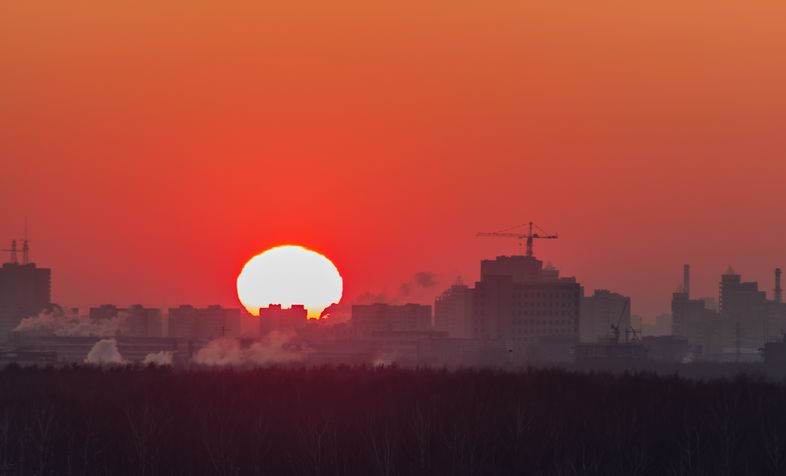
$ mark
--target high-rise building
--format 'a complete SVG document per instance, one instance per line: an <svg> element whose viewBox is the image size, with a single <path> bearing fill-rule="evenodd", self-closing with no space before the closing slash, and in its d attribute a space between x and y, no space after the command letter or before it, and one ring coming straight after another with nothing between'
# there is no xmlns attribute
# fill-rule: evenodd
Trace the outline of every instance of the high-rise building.
<svg viewBox="0 0 786 476"><path fill-rule="evenodd" d="M522 355L537 353L543 360L568 360L570 349L578 341L581 288L574 278L559 277L559 271L551 267L544 268L542 261L530 256L501 256L493 260L482 260L481 265L481 280L475 284L472 326L472 337L504 345L520 359Z"/></svg>
<svg viewBox="0 0 786 476"><path fill-rule="evenodd" d="M767 303L766 292L758 290L758 282L742 282L740 275L730 268L726 273L721 276L719 299L719 308L720 312L724 317L735 318L752 318L766 313Z"/></svg>
<svg viewBox="0 0 786 476"><path fill-rule="evenodd" d="M619 326L620 332L624 333L631 325L631 313L630 298L607 290L595 290L593 296L583 296L581 303L579 333L581 342L595 342L612 334L612 325Z"/></svg>
<svg viewBox="0 0 786 476"><path fill-rule="evenodd" d="M351 321L354 331L359 335L372 335L376 333L393 332L423 332L431 330L432 311L431 306L418 304L395 305L382 303L376 303L367 305L353 305Z"/></svg>
<svg viewBox="0 0 786 476"><path fill-rule="evenodd" d="M723 343L721 332L721 323L717 312L707 307L707 299L690 299L688 294L681 290L673 293L671 306L672 314L672 336L686 339L691 345L700 346L701 353L716 353L722 351Z"/></svg>
<svg viewBox="0 0 786 476"><path fill-rule="evenodd" d="M755 353L767 341L780 336L782 321L782 313L778 312L780 307L776 302L767 300L766 292L759 290L757 282L743 282L741 276L730 268L721 278L719 286L719 313L723 323L722 331L724 344L727 353L739 354L741 349Z"/></svg>
<svg viewBox="0 0 786 476"><path fill-rule="evenodd" d="M8 339L10 331L14 329L23 318L36 315L50 306L51 302L51 270L46 268L39 268L33 263L19 263L14 259L10 262L4 263L0 269L0 342Z"/></svg>
<svg viewBox="0 0 786 476"><path fill-rule="evenodd" d="M447 332L448 337L459 338L471 338L472 332L473 290L464 284L456 283L436 298L434 306L434 324L435 330L440 331Z"/></svg>

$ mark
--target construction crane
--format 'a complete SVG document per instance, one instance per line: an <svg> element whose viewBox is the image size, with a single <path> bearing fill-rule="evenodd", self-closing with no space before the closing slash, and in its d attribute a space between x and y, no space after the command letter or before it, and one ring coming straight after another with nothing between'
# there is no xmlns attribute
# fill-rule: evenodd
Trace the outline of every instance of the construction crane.
<svg viewBox="0 0 786 476"><path fill-rule="evenodd" d="M616 344L619 343L621 331L620 328L624 315L630 304L630 299L625 299L624 305L621 311L616 324L611 324L611 341ZM629 325L625 329L625 341L626 343L630 341L634 342L638 342L639 340L638 332Z"/></svg>
<svg viewBox="0 0 786 476"><path fill-rule="evenodd" d="M495 232L482 232L477 234L477 236L490 237L509 237L516 238L520 240L526 240L526 256L533 257L533 243L534 239L554 239L559 238L557 234L550 235L538 226L532 222L525 225L517 225L517 226ZM519 233L511 231L528 225L528 233ZM533 227L541 231L544 234L533 233Z"/></svg>
<svg viewBox="0 0 786 476"><path fill-rule="evenodd" d="M624 305L619 315L618 320L615 324L610 325L611 328L612 340L615 344L619 342L620 334L620 326L626 310L627 310L629 304L629 300L625 299ZM627 336L627 328L626 330L626 338Z"/></svg>

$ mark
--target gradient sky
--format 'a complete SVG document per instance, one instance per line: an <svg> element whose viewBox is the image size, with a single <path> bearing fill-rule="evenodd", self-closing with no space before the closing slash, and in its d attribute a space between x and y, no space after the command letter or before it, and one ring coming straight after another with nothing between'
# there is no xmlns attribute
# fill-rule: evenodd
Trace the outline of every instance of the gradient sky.
<svg viewBox="0 0 786 476"><path fill-rule="evenodd" d="M393 290L417 271L435 271L446 286L460 274L468 282L478 278L480 259L516 251L516 240L477 238L473 235L533 220L562 238L536 245L535 252L590 289L602 287L633 295L633 312L649 316L667 310L684 261L693 263L695 294L716 296L719 275L730 265L770 290L772 267L786 265L786 222L783 211L786 159L786 1L596 1L387 2L349 1L213 2L185 1L29 1L0 3L0 241L20 236L25 216L29 216L34 261L53 268L53 299L64 304L237 304L234 279L246 259L272 245L295 242L327 254L343 272L346 300L368 291Z"/></svg>

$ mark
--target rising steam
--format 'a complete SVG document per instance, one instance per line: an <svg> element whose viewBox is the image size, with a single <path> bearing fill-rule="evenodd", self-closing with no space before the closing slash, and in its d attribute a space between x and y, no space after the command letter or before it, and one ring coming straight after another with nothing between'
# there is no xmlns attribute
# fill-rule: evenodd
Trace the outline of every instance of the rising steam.
<svg viewBox="0 0 786 476"><path fill-rule="evenodd" d="M438 282L436 273L422 271L416 273L407 281L399 285L398 290L394 293L389 293L385 291L378 293L367 292L359 296L354 303L358 304L372 304L376 303L403 304L410 302L414 302L433 299L433 292Z"/></svg>
<svg viewBox="0 0 786 476"><path fill-rule="evenodd" d="M150 353L146 355L143 361L143 365L148 365L152 364L158 366L169 366L173 365L173 351L160 351L155 353Z"/></svg>
<svg viewBox="0 0 786 476"><path fill-rule="evenodd" d="M215 339L209 342L196 353L193 358L194 362L203 365L220 366L261 365L280 363L297 362L303 360L311 351L308 347L297 344L295 340L297 336L293 333L287 332L272 331L260 340L253 343L247 347L243 347L240 341L231 337L223 337Z"/></svg>
<svg viewBox="0 0 786 476"><path fill-rule="evenodd" d="M13 332L17 332L31 334L64 336L113 337L121 333L128 316L126 312L119 312L117 316L111 318L97 320L85 315L80 315L77 310L64 310L57 308L43 311L37 315L22 319Z"/></svg>
<svg viewBox="0 0 786 476"><path fill-rule="evenodd" d="M102 339L95 343L84 360L84 362L90 364L103 365L122 364L126 363L118 349L116 340L113 338L111 339Z"/></svg>

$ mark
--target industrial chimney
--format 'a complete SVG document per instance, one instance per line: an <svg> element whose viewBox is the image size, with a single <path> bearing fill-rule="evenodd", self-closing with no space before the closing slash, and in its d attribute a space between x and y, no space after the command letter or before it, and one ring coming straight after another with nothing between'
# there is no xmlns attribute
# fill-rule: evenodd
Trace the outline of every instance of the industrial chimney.
<svg viewBox="0 0 786 476"><path fill-rule="evenodd" d="M688 264L684 264L684 270L683 287L683 291L687 298L691 297L690 296L690 265Z"/></svg>
<svg viewBox="0 0 786 476"><path fill-rule="evenodd" d="M775 272L775 283L774 296L775 302L780 303L782 302L781 273L781 269L776 267Z"/></svg>

